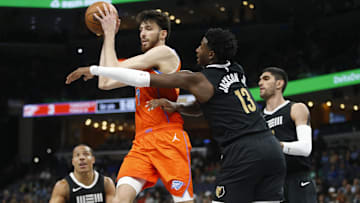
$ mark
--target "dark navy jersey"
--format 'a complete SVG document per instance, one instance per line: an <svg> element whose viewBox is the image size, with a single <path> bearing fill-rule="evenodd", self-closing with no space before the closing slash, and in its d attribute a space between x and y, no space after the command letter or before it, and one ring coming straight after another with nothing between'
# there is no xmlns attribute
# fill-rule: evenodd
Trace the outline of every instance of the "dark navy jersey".
<svg viewBox="0 0 360 203"><path fill-rule="evenodd" d="M269 112L264 109L264 117L273 133L279 141L290 142L296 141L298 140L296 131L296 127L294 122L291 117L291 108L294 102L286 101L286 102L277 107L273 112ZM310 157L299 156L289 155L285 154L287 166L287 173L290 174L300 172L305 172L310 170L311 165L311 161Z"/></svg>
<svg viewBox="0 0 360 203"><path fill-rule="evenodd" d="M207 66L202 72L213 86L214 88L214 95L205 103L201 103L200 105L205 117L208 121L214 138L221 146L225 146L243 136L265 131L269 130L263 117L256 103L246 85L246 79L243 68L238 64L229 62L226 64L212 64Z"/></svg>
<svg viewBox="0 0 360 203"><path fill-rule="evenodd" d="M92 184L88 186L84 185L77 180L76 179L73 173L71 173L67 176L65 178L69 185L69 189L70 195L68 203L97 203L106 202L106 196L104 186L104 176L99 174L98 172L94 171L95 175L94 180Z"/></svg>

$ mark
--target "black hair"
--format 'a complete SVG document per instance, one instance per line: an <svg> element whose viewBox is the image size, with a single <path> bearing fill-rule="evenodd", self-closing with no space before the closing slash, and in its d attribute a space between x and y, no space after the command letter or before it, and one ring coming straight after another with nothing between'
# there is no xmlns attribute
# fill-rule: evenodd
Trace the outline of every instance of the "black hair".
<svg viewBox="0 0 360 203"><path fill-rule="evenodd" d="M144 10L137 15L136 19L139 24L142 22L149 21L155 21L155 22L162 30L166 30L167 32L167 38L169 38L171 30L171 27L169 17L163 13L155 10Z"/></svg>
<svg viewBox="0 0 360 203"><path fill-rule="evenodd" d="M216 59L220 62L223 62L227 60L231 60L235 55L236 54L238 45L237 46L237 41L233 33L232 34L229 30L225 30L221 28L211 28L206 32L205 37L208 42L207 41L207 46L212 50L215 52Z"/></svg>
<svg viewBox="0 0 360 203"><path fill-rule="evenodd" d="M275 80L282 80L284 81L284 85L282 89L282 92L284 92L288 82L288 76L286 72L282 69L277 67L268 67L264 69L263 69L262 73L266 72L270 72L273 76L274 74Z"/></svg>
<svg viewBox="0 0 360 203"><path fill-rule="evenodd" d="M83 146L88 147L90 150L91 155L94 156L94 154L93 149L88 145L84 144L81 144L77 145L73 148L73 153L74 151L74 150L76 147Z"/></svg>

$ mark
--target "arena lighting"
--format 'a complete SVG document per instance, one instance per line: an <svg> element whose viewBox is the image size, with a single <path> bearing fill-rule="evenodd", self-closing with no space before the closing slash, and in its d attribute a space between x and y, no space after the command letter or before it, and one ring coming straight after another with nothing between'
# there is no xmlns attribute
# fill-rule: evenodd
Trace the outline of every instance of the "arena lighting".
<svg viewBox="0 0 360 203"><path fill-rule="evenodd" d="M110 128L109 132L110 130L110 133L114 133L115 132L115 128Z"/></svg>
<svg viewBox="0 0 360 203"><path fill-rule="evenodd" d="M343 110L344 110L346 106L344 106L346 105L342 103L341 105L340 103L340 109Z"/></svg>
<svg viewBox="0 0 360 203"><path fill-rule="evenodd" d="M180 19L176 19L175 22L176 24L180 24L181 22L181 20Z"/></svg>
<svg viewBox="0 0 360 203"><path fill-rule="evenodd" d="M327 101L326 104L327 107L331 107L332 106L332 102L331 101Z"/></svg>
<svg viewBox="0 0 360 203"><path fill-rule="evenodd" d="M96 121L93 125L94 128L98 128L99 127L99 123L97 122Z"/></svg>
<svg viewBox="0 0 360 203"><path fill-rule="evenodd" d="M194 14L194 10L190 9L192 10L189 10L189 14L192 14L190 15Z"/></svg>
<svg viewBox="0 0 360 203"><path fill-rule="evenodd" d="M353 105L353 109L354 111L358 111L359 110L359 106L357 105Z"/></svg>
<svg viewBox="0 0 360 203"><path fill-rule="evenodd" d="M86 126L90 126L92 121L89 117L87 120L86 118L85 124Z"/></svg>
<svg viewBox="0 0 360 203"><path fill-rule="evenodd" d="M111 128L115 128L116 124L115 126L115 123L111 123L110 126Z"/></svg>
<svg viewBox="0 0 360 203"><path fill-rule="evenodd" d="M123 131L124 128L121 124L119 127L118 125L118 130L121 131Z"/></svg>
<svg viewBox="0 0 360 203"><path fill-rule="evenodd" d="M165 11L164 14L167 16L169 16L169 12Z"/></svg>
<svg viewBox="0 0 360 203"><path fill-rule="evenodd" d="M46 152L48 153L46 154L51 154L52 153L52 149L51 148L47 148Z"/></svg>
<svg viewBox="0 0 360 203"><path fill-rule="evenodd" d="M175 16L174 15L170 15L169 18L169 19L173 21L174 19L175 21Z"/></svg>
<svg viewBox="0 0 360 203"><path fill-rule="evenodd" d="M256 8L255 7L254 4L249 4L249 8L252 9Z"/></svg>
<svg viewBox="0 0 360 203"><path fill-rule="evenodd" d="M93 3L101 0L47 0L30 0L32 1L26 0L1 0L0 3L0 7L14 7L35 8L45 8L64 9L79 8L83 7L87 7ZM113 4L119 4L135 2L141 2L150 1L148 0L105 0L103 1L109 2Z"/></svg>
<svg viewBox="0 0 360 203"><path fill-rule="evenodd" d="M83 52L83 48L77 48L77 52L78 54L82 54Z"/></svg>
<svg viewBox="0 0 360 203"><path fill-rule="evenodd" d="M242 4L243 6L247 6L248 5L248 1L243 1Z"/></svg>
<svg viewBox="0 0 360 203"><path fill-rule="evenodd" d="M34 157L33 162L36 164L40 162L40 161L39 157Z"/></svg>
<svg viewBox="0 0 360 203"><path fill-rule="evenodd" d="M225 7L222 6L218 9L222 12L225 12L226 8L225 10Z"/></svg>
<svg viewBox="0 0 360 203"><path fill-rule="evenodd" d="M107 125L107 121L102 121L102 126L106 126Z"/></svg>
<svg viewBox="0 0 360 203"><path fill-rule="evenodd" d="M106 129L107 131L107 127L108 126L104 125L100 128L105 131Z"/></svg>
<svg viewBox="0 0 360 203"><path fill-rule="evenodd" d="M314 105L314 102L312 101L308 101L307 104L311 109Z"/></svg>
<svg viewBox="0 0 360 203"><path fill-rule="evenodd" d="M156 9L157 12L161 13L163 11L160 9Z"/></svg>

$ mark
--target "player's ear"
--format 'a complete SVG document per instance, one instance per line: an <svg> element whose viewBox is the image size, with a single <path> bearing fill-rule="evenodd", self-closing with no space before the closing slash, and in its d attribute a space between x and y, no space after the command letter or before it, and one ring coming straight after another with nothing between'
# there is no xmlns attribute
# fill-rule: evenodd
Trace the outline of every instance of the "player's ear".
<svg viewBox="0 0 360 203"><path fill-rule="evenodd" d="M210 50L208 54L210 60L211 60L215 59L216 56L214 51L212 50Z"/></svg>
<svg viewBox="0 0 360 203"><path fill-rule="evenodd" d="M284 80L276 80L276 88L278 89L282 89L284 85Z"/></svg>
<svg viewBox="0 0 360 203"><path fill-rule="evenodd" d="M168 34L167 30L161 30L160 33L160 39L162 40L166 40Z"/></svg>

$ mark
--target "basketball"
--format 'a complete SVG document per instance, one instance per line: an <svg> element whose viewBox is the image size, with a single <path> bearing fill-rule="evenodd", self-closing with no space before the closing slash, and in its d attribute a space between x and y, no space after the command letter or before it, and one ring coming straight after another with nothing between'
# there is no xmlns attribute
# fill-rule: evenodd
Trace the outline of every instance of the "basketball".
<svg viewBox="0 0 360 203"><path fill-rule="evenodd" d="M116 12L116 14L118 14L116 8L111 4L106 2L100 1L101 2L96 2L90 5L87 9L85 15L85 22L88 29L92 32L99 36L103 35L103 30L101 24L94 16L95 12L99 17L100 15L100 14L97 8L98 6L105 15L105 12L103 4L105 4L108 8L112 9L113 8Z"/></svg>

